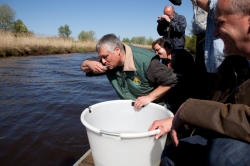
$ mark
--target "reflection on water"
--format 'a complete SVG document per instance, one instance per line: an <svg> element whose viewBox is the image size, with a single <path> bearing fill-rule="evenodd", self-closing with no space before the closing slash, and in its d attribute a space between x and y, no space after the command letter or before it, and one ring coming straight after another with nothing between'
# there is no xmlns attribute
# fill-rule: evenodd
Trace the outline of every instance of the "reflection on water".
<svg viewBox="0 0 250 166"><path fill-rule="evenodd" d="M95 52L90 54L78 54L62 55L40 56L2 58L0 58L0 149L0 165L72 165L89 149L89 145L85 129L80 120L80 116L83 110L89 106L103 101L119 99L105 76L95 77L86 77L84 73L80 70L80 66L85 57L96 56Z"/></svg>

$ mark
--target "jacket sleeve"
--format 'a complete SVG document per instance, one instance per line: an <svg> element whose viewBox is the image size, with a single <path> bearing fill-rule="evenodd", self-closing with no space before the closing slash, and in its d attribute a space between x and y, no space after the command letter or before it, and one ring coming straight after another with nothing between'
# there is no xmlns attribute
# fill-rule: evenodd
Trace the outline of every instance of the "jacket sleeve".
<svg viewBox="0 0 250 166"><path fill-rule="evenodd" d="M162 22L158 22L157 29L157 31L160 36L164 36L165 34L165 32L166 30L169 25L167 21L160 21Z"/></svg>
<svg viewBox="0 0 250 166"><path fill-rule="evenodd" d="M187 19L183 16L180 16L177 21L171 21L170 23L171 29L175 32L182 33L180 34L185 34L185 30L187 25L186 20Z"/></svg>
<svg viewBox="0 0 250 166"><path fill-rule="evenodd" d="M99 57L94 56L89 58L88 58L85 60L96 61L101 62L101 58Z"/></svg>
<svg viewBox="0 0 250 166"><path fill-rule="evenodd" d="M171 87L175 87L178 81L178 79L175 73L174 73L172 68L168 68L166 65L162 64L159 60L155 59L153 59L150 64L149 66L146 74L149 81L150 82L156 85L167 85Z"/></svg>
<svg viewBox="0 0 250 166"><path fill-rule="evenodd" d="M250 142L250 110L249 106L241 104L225 104L213 101L203 100L192 99L188 99L183 105L180 109L180 114L179 118L185 123L193 125L200 128L208 129L235 139L243 140L249 142Z"/></svg>

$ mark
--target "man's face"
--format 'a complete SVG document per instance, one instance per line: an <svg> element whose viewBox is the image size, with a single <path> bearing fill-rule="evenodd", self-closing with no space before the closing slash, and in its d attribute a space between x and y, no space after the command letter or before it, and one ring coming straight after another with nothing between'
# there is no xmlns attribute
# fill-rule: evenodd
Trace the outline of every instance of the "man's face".
<svg viewBox="0 0 250 166"><path fill-rule="evenodd" d="M175 18L174 17L174 13L172 9L168 8L164 9L164 15L166 15L171 19Z"/></svg>
<svg viewBox="0 0 250 166"><path fill-rule="evenodd" d="M102 63L106 66L107 66L108 69L111 70L115 68L120 65L120 61L121 57L119 54L120 54L120 50L119 47L116 47L114 51L114 53L109 52L106 48L102 46L99 51L98 54L101 59L102 59Z"/></svg>
<svg viewBox="0 0 250 166"><path fill-rule="evenodd" d="M218 0L217 6L216 7L215 20L217 24L215 29L213 35L219 37L223 40L224 44L224 53L230 55L244 55L246 51L246 48L248 48L247 44L247 36L249 32L249 28L248 17L246 16L237 16L233 14L230 14L225 11L228 4L229 0Z"/></svg>

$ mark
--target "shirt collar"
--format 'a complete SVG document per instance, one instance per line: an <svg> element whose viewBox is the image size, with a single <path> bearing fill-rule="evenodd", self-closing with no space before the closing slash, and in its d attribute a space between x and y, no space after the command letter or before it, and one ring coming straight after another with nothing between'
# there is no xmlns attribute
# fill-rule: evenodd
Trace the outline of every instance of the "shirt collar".
<svg viewBox="0 0 250 166"><path fill-rule="evenodd" d="M123 43L123 44L125 47L125 57L123 71L136 71L136 69L133 58L132 49L127 44Z"/></svg>
<svg viewBox="0 0 250 166"><path fill-rule="evenodd" d="M172 20L177 21L178 14L175 12L173 13L175 14L174 17L173 16Z"/></svg>

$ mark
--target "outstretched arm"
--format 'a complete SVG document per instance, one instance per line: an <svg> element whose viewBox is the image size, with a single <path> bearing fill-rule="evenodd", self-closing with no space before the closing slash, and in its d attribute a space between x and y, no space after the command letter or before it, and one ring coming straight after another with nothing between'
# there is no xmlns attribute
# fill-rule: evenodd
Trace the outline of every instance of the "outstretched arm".
<svg viewBox="0 0 250 166"><path fill-rule="evenodd" d="M177 84L178 80L175 73L174 73L172 69L163 64L157 59L153 59L150 64L147 70L147 72L146 74L149 82L156 85L157 89L156 87L151 93L146 96L142 96L137 98L135 101L134 107L137 111L138 110L143 106L146 105L151 102L161 98L162 97L173 87Z"/></svg>
<svg viewBox="0 0 250 166"><path fill-rule="evenodd" d="M146 96L142 96L137 98L135 101L134 107L137 111L138 110L143 106L149 104L149 103L158 99L164 96L171 88L170 86L164 85L160 85L155 89L151 92L151 93Z"/></svg>
<svg viewBox="0 0 250 166"><path fill-rule="evenodd" d="M101 62L89 60L85 60L82 64L81 66L81 70L85 72L85 73L94 72L92 73L97 74L104 73L107 69Z"/></svg>

